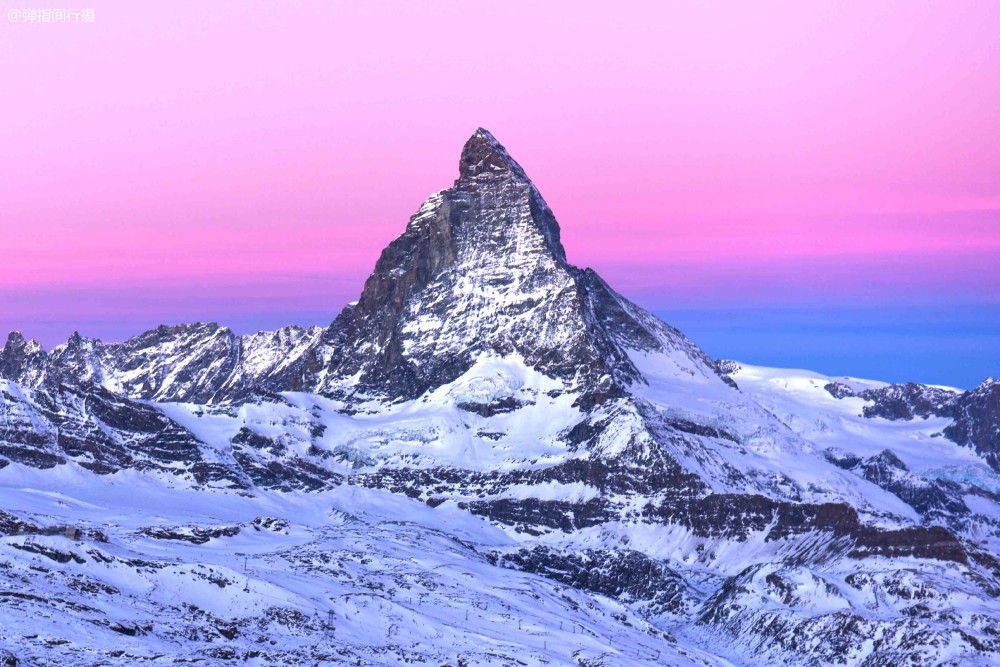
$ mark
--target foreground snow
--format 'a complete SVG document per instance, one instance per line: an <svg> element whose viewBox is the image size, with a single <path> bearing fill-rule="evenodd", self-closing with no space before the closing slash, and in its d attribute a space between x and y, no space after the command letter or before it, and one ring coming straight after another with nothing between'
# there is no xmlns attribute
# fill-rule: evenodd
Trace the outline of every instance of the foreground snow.
<svg viewBox="0 0 1000 667"><path fill-rule="evenodd" d="M337 664L396 665L407 661L478 664L641 664L728 665L692 647L683 647L618 601L581 592L547 579L490 565L481 552L512 545L509 536L460 510L433 509L402 496L347 486L319 494L258 493L254 495L172 488L127 473L101 481L85 475L41 476L3 471L2 506L37 524L74 526L82 537L10 535L0 539L0 596L4 597L1 646L22 659L45 664L120 664L196 660L203 664Z"/></svg>
<svg viewBox="0 0 1000 667"><path fill-rule="evenodd" d="M410 660L432 664L725 665L783 661L796 634L834 645L843 623L867 623L876 643L845 645L834 652L849 664L862 664L875 649L892 656L894 626L900 642L917 630L928 642L916 654L898 647L900 658L990 664L990 651L978 656L949 640L955 622L977 634L997 628L1000 609L968 566L917 558L853 560L813 556L836 546L823 533L774 540L766 527L742 538L705 536L677 524L624 518L566 532L539 525L530 530L470 514L464 504L481 500L583 505L603 499L639 509L654 498L609 495L590 483L553 481L439 489L436 499L363 487L363 475L401 469L462 470L464 475L546 469L575 460L633 455L645 432L637 413L621 412L590 452L568 446L564 433L586 417L560 383L530 369L520 359L483 357L467 374L419 399L344 413L341 403L312 394L287 392L278 400L212 408L191 404L150 404L199 438L204 459L225 463L239 434L249 431L281 446L285 456L318 453L341 482L315 492L240 489L222 480L204 485L164 470L124 470L101 477L72 463L42 470L13 463L0 471L0 508L35 529L0 537L2 647L22 660L71 664L126 664L196 660L209 664L400 664ZM707 425L728 437L698 436L699 450L678 448L670 452L720 492L757 493L817 502L846 502L865 511L874 523L895 528L921 522L918 513L898 497L825 458L831 447L865 458L890 448L919 476L965 475L978 484L995 484L995 479L973 452L937 436L943 420L891 421L861 417L861 399L836 399L825 388L833 379L806 372L743 366L732 373L740 393L711 376L694 379L671 359L646 355L636 361L648 381L634 390L665 422ZM510 567L510 557L539 547L561 554L637 552L669 567L682 582L671 607L651 602L663 590L611 597ZM969 498L974 514L984 527L1000 518L995 502ZM910 610L917 603L943 620L911 627ZM468 406L518 406L485 416ZM773 645L760 644L762 626L774 633ZM993 531L980 536L984 544L995 544Z"/></svg>

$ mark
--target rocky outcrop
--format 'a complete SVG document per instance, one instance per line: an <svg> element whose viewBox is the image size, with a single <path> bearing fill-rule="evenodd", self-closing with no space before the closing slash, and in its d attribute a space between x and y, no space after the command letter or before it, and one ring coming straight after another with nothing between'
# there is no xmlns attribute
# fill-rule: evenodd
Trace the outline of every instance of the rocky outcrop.
<svg viewBox="0 0 1000 667"><path fill-rule="evenodd" d="M541 546L505 553L489 554L491 561L501 566L539 574L581 590L586 590L622 600L641 603L650 613L680 615L692 610L696 603L696 595L681 575L664 564L636 551L587 549L577 552L564 552Z"/></svg>
<svg viewBox="0 0 1000 667"><path fill-rule="evenodd" d="M943 416L948 414L951 405L957 396L956 392L929 386L912 383L894 384L875 389L868 389L858 393L857 396L874 403L863 408L863 415L870 418L879 417L887 419L912 419L918 417Z"/></svg>
<svg viewBox="0 0 1000 667"><path fill-rule="evenodd" d="M840 382L830 382L825 385L824 388L827 392L835 398L840 399L852 397L856 396L856 392L849 386Z"/></svg>
<svg viewBox="0 0 1000 667"><path fill-rule="evenodd" d="M703 498L674 499L659 503L650 503L643 510L644 516L656 521L684 526L698 536L746 541L753 533L763 534L765 541L779 540L810 533L823 532L834 538L844 538L848 541L829 542L824 551L816 551L812 556L818 563L847 547L848 554L858 558L874 555L901 555L967 563L967 557L960 541L947 529L939 526L886 530L870 526L861 521L855 509L845 504L829 503L819 505L775 501L764 496L712 494Z"/></svg>
<svg viewBox="0 0 1000 667"><path fill-rule="evenodd" d="M30 386L36 384L44 372L47 361L47 357L40 344L33 340L27 342L20 332L10 332L4 347L0 351L0 377L14 380Z"/></svg>
<svg viewBox="0 0 1000 667"><path fill-rule="evenodd" d="M911 473L905 464L891 450L885 450L879 454L866 459L827 451L827 460L846 470L850 470L883 489L892 493L912 507L927 520L950 521L959 520L970 512L961 496L972 491L952 481L929 479Z"/></svg>
<svg viewBox="0 0 1000 667"><path fill-rule="evenodd" d="M992 468L1000 473L1000 381L989 378L975 389L960 396L952 406L951 411L955 421L944 430L944 434L957 443L971 447L983 456Z"/></svg>

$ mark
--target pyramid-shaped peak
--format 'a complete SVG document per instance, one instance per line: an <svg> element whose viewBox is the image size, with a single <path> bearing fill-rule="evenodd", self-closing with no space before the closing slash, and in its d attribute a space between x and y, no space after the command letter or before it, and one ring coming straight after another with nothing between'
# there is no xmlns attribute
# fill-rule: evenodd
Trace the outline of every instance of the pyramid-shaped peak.
<svg viewBox="0 0 1000 667"><path fill-rule="evenodd" d="M525 172L491 133L483 128L479 128L464 145L460 162L460 179L474 178L509 177L514 177L527 180Z"/></svg>

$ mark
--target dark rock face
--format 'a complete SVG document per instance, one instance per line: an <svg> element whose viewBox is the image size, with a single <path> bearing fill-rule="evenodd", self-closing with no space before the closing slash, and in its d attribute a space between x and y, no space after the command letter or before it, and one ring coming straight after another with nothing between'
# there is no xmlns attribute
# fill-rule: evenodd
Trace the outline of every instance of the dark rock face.
<svg viewBox="0 0 1000 667"><path fill-rule="evenodd" d="M34 533L42 532L39 527L14 515L0 509L0 535L12 535Z"/></svg>
<svg viewBox="0 0 1000 667"><path fill-rule="evenodd" d="M383 467L371 472L363 472L350 479L352 483L371 488L382 489L422 499L432 504L441 504L449 495L485 497L502 493L514 486L532 486L552 483L567 484L582 483L597 490L602 494L649 495L668 492L675 497L699 496L705 493L705 484L699 477L683 470L676 462L665 457L658 462L648 462L643 465L629 465L624 461L605 461L588 458L570 460L557 465L535 469L519 469L502 472L482 472L450 468L404 468ZM565 512L575 512L577 505L573 503L540 504L529 499L527 508L519 508L517 502L508 499L499 515L511 516L535 513L540 509L556 508L557 514L541 519L538 524L559 528L566 524ZM477 506L479 515L488 516L493 501L483 501Z"/></svg>
<svg viewBox="0 0 1000 667"><path fill-rule="evenodd" d="M204 544L213 539L218 539L236 536L241 531L241 526L223 526L212 528L196 527L180 527L176 528L162 527L151 527L143 530L142 534L154 539L185 541L194 544Z"/></svg>
<svg viewBox="0 0 1000 667"><path fill-rule="evenodd" d="M868 401L873 401L875 405L863 407L863 415L870 418L881 417L894 420L946 415L951 404L956 399L956 394L947 390L911 383L895 384L877 389L869 389L859 393L858 396Z"/></svg>
<svg viewBox="0 0 1000 667"><path fill-rule="evenodd" d="M298 490L315 491L341 484L343 480L342 476L332 472L323 466L319 461L295 455L287 455L284 447L278 443L244 429L232 440L232 455L242 472L248 476L254 485L284 491Z"/></svg>
<svg viewBox="0 0 1000 667"><path fill-rule="evenodd" d="M883 488L894 481L900 473L905 473L909 471L905 464L890 450L885 450L879 454L867 460L862 467L864 478Z"/></svg>
<svg viewBox="0 0 1000 667"><path fill-rule="evenodd" d="M490 559L498 565L542 575L578 589L587 590L622 600L643 602L649 611L660 614L681 614L692 608L696 602L693 592L680 575L664 564L636 551L626 550L615 551L588 549L578 552L562 552L546 547L521 548L517 552L491 554Z"/></svg>
<svg viewBox="0 0 1000 667"><path fill-rule="evenodd" d="M935 416L950 416L952 408L959 396L955 392L935 387L913 383L893 384L882 387L856 392L849 386L839 381L825 384L824 389L837 399L859 397L874 404L863 407L863 416L869 418L882 418L892 420L910 420L918 417L923 418Z"/></svg>
<svg viewBox="0 0 1000 667"><path fill-rule="evenodd" d="M926 558L963 564L969 564L967 553L961 543L952 532L942 526L916 526L895 530L882 530L871 527L860 528L856 534L857 546L849 555L855 558L863 558L871 556Z"/></svg>
<svg viewBox="0 0 1000 667"><path fill-rule="evenodd" d="M521 500L505 499L462 503L458 505L474 514L486 517L493 521L514 527L519 532L527 532L531 534L539 534L541 528L557 529L567 533L605 523L614 517L602 499L595 499L582 503L575 503L563 501L549 501L530 498Z"/></svg>
<svg viewBox="0 0 1000 667"><path fill-rule="evenodd" d="M856 395L854 391L848 385L837 382L832 382L825 385L824 389L834 397L838 399L853 397Z"/></svg>
<svg viewBox="0 0 1000 667"><path fill-rule="evenodd" d="M734 435L723 429L713 426L704 424L700 424L690 420L675 418L670 418L665 420L665 425L672 429L682 432L707 437L721 438L734 442L738 442L738 438Z"/></svg>
<svg viewBox="0 0 1000 667"><path fill-rule="evenodd" d="M457 404L458 408L487 418L500 414L512 412L524 406L522 402L513 397L507 396L498 399L489 403L471 402L462 402Z"/></svg>
<svg viewBox="0 0 1000 667"><path fill-rule="evenodd" d="M730 360L717 360L715 363L716 370L722 380L733 388L739 390L739 387L735 381L730 376L740 370L741 366L738 362Z"/></svg>
<svg viewBox="0 0 1000 667"><path fill-rule="evenodd" d="M697 535L705 537L723 537L744 540L753 532L767 531L766 540L776 540L818 531L829 533L833 537L848 538L849 542L828 545L833 551L826 554L819 552L812 555L819 560L835 553L846 544L855 544L849 555L859 558L874 555L902 555L967 563L965 550L953 533L942 527L915 527L902 530L885 530L863 525L853 507L837 503L812 504L780 502L763 496L714 494L703 498L671 500L660 504L649 504L644 509L644 516L666 523L676 523L689 528Z"/></svg>
<svg viewBox="0 0 1000 667"><path fill-rule="evenodd" d="M725 375L730 375L739 371L742 367L739 362L732 360L716 360L716 366L719 372Z"/></svg>
<svg viewBox="0 0 1000 667"><path fill-rule="evenodd" d="M845 470L850 470L867 480L892 493L911 506L927 520L953 522L960 519L970 512L962 498L965 493L973 493L972 489L953 482L923 478L910 472L904 463L891 450L885 450L879 454L866 459L850 455L839 455L834 452L826 452L827 459Z"/></svg>
<svg viewBox="0 0 1000 667"><path fill-rule="evenodd" d="M46 364L47 358L40 345L35 341L26 341L19 332L11 332L4 346L0 351L0 378L23 379L33 381L43 373Z"/></svg>
<svg viewBox="0 0 1000 667"><path fill-rule="evenodd" d="M1000 381L990 378L975 389L960 396L952 408L954 422L945 429L944 434L953 441L971 447L982 455L994 470L1000 471Z"/></svg>

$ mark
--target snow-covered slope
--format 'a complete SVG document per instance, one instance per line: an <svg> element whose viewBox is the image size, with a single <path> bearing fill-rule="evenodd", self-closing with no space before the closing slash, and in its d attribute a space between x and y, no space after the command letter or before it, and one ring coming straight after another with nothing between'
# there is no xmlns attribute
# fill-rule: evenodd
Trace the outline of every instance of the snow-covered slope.
<svg viewBox="0 0 1000 667"><path fill-rule="evenodd" d="M26 664L149 664L176 663L275 665L353 664L396 665L415 660L432 664L506 665L597 661L609 665L673 664L714 665L723 663L696 650L682 648L621 602L588 594L547 578L495 567L483 553L512 543L508 536L459 510L429 509L402 496L346 486L316 494L209 494L166 487L140 475L120 474L102 484L74 474L23 478L31 487L5 489L4 500L30 521L29 533L0 540L0 594L4 598L0 655L15 655ZM81 534L66 537L67 525Z"/></svg>
<svg viewBox="0 0 1000 667"><path fill-rule="evenodd" d="M737 458L735 422L697 417L691 396L649 382L668 418L653 429L631 398L587 413L574 406L559 382L510 359L483 359L459 379L413 401L347 415L337 401L302 392L238 405L136 404L168 418L175 440L198 445L167 450L136 438L120 438L133 463L109 474L95 475L92 458L52 449L65 463L20 461L1 469L3 579L10 603L4 615L6 649L25 659L132 664L159 655L219 662L256 656L259 664L309 664L318 659L396 665L406 656L474 664L541 664L750 664L788 660L855 664L906 659L934 665L951 656L960 664L988 663L997 626L996 576L985 553L996 547L939 529L921 528L920 513L860 473L826 461L824 444L782 435L783 449L760 449L752 438ZM894 442L920 441L927 425L866 420L832 399L787 391L804 377L745 366L735 376L771 410L783 401L802 401L797 411L820 421L853 422ZM17 413L43 437L60 427L45 427L38 394L22 390L18 402L6 399L8 429ZM656 441L703 461L699 476L652 457ZM968 521L995 525L998 511L994 499L976 495ZM933 438L939 457L976 464L972 451ZM110 425L94 398L86 398L93 428L108 435L128 433ZM791 461L771 494L760 470L774 471L783 456ZM729 493L710 493L722 470L734 476ZM868 528L849 507L861 498L870 506ZM589 428L601 431L588 442L570 434ZM746 483L763 485L753 494L733 490ZM988 469L979 463L977 484L990 479ZM796 489L808 502L785 500Z"/></svg>
<svg viewBox="0 0 1000 667"><path fill-rule="evenodd" d="M1000 476L997 467L1000 382L988 381L972 392L867 381L713 361L679 332L613 291L598 275L567 263L554 216L520 166L482 129L465 144L455 185L431 197L381 256L359 299L325 329L288 328L241 337L218 325L164 326L117 345L76 336L49 353L14 333L0 353L0 591L0 663L126 664L176 662L271 664L707 664L993 664L1000 654Z"/></svg>

